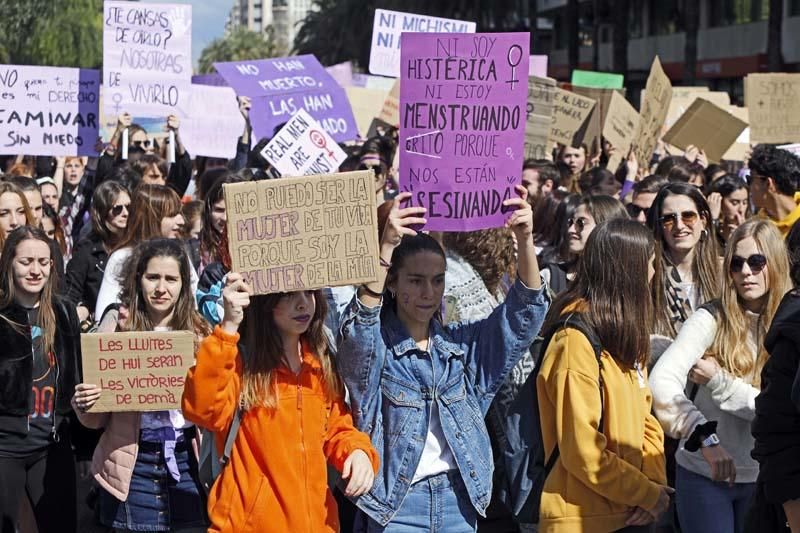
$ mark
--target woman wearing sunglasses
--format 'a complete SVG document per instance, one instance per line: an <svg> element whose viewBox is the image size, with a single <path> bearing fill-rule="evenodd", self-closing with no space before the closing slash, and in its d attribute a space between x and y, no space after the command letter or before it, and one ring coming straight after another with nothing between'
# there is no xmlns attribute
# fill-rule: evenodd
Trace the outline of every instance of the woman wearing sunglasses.
<svg viewBox="0 0 800 533"><path fill-rule="evenodd" d="M696 187L682 182L672 182L661 188L648 214L648 224L653 231L659 250L662 274L654 279L653 292L656 317L655 333L674 338L681 326L701 303L717 298L720 268L718 243L712 232L711 222L712 218L706 199Z"/></svg>
<svg viewBox="0 0 800 533"><path fill-rule="evenodd" d="M665 351L655 366L650 377L656 415L668 435L682 440L676 455L676 502L681 529L684 533L741 532L758 473L758 463L749 456L755 442L750 435L750 424L755 414L755 398L759 394L761 370L768 357L762 342L783 296L791 287L788 257L781 235L770 221L752 220L741 225L731 236L724 260L725 276L720 298L704 305L685 322L673 344Z"/></svg>

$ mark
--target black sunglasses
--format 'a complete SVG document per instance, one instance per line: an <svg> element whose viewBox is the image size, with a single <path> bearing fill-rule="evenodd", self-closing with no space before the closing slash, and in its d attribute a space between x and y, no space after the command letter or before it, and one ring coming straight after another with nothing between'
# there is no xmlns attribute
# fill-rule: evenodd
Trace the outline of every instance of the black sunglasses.
<svg viewBox="0 0 800 533"><path fill-rule="evenodd" d="M731 258L730 269L731 272L736 273L741 272L745 263L749 266L750 270L754 273L758 273L766 267L767 263L767 258L762 254L753 254L746 258L736 255Z"/></svg>
<svg viewBox="0 0 800 533"><path fill-rule="evenodd" d="M584 218L580 217L578 218L569 218L567 221L567 229L574 224L577 229L581 233L589 221Z"/></svg>
<svg viewBox="0 0 800 533"><path fill-rule="evenodd" d="M112 207L110 211L113 216L119 216L122 212L124 210L129 213L129 208L130 204L120 204Z"/></svg>
<svg viewBox="0 0 800 533"><path fill-rule="evenodd" d="M143 146L145 147L149 147L151 145L151 141L150 140L146 140L144 141L133 141L132 143L135 147L140 148Z"/></svg>
<svg viewBox="0 0 800 533"><path fill-rule="evenodd" d="M643 208L631 203L626 206L626 209L629 215L633 219L638 218L639 214L643 212L646 218L649 216L650 208Z"/></svg>

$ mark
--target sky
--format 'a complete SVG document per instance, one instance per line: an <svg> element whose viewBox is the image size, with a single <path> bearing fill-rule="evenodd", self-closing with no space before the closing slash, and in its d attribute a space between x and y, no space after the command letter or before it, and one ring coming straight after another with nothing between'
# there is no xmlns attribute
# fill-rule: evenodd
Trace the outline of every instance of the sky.
<svg viewBox="0 0 800 533"><path fill-rule="evenodd" d="M229 12L233 4L233 0L146 0L155 3L179 3L192 5L192 60L195 71L199 57L202 51L211 41L223 35L225 23Z"/></svg>

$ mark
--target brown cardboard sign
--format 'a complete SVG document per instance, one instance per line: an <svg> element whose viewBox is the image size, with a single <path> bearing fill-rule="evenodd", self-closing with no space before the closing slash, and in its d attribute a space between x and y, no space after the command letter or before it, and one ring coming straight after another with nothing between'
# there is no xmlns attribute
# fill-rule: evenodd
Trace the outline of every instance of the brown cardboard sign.
<svg viewBox="0 0 800 533"><path fill-rule="evenodd" d="M595 100L596 104L585 124L584 123L585 132L583 136L583 142L589 149L590 153L597 153L601 148L601 138L603 127L607 119L609 108L613 92L616 92L624 97L624 89L610 89L583 87L574 87L572 89L575 93Z"/></svg>
<svg viewBox="0 0 800 533"><path fill-rule="evenodd" d="M362 284L376 281L379 266L377 216L374 172L368 170L354 172L229 184L223 186L227 215L227 230L233 271L241 273L256 294L310 290L324 287Z"/></svg>
<svg viewBox="0 0 800 533"><path fill-rule="evenodd" d="M664 136L664 141L672 145L685 150L689 145L693 145L705 151L708 160L717 163L721 161L722 157L747 126L747 123L737 118L723 109L708 101L698 97Z"/></svg>
<svg viewBox="0 0 800 533"><path fill-rule="evenodd" d="M730 148L726 152L723 156L723 160L734 161L744 161L748 150L750 149L750 129L748 125L739 136ZM734 116L749 124L749 113L747 108L735 106L727 106L725 109Z"/></svg>
<svg viewBox="0 0 800 533"><path fill-rule="evenodd" d="M549 159L547 150L548 144L548 137L551 129L555 91L555 81L551 79L529 76L528 84L527 117L525 135L525 159Z"/></svg>
<svg viewBox="0 0 800 533"><path fill-rule="evenodd" d="M585 130L581 131L596 104L595 100L582 96L570 91L556 87L554 99L553 120L549 136L550 140L567 146L580 147L583 142Z"/></svg>
<svg viewBox="0 0 800 533"><path fill-rule="evenodd" d="M378 118L386 122L395 126L399 126L400 120L399 113L400 83L400 79L397 79L392 87L391 91L387 95Z"/></svg>
<svg viewBox="0 0 800 533"><path fill-rule="evenodd" d="M98 385L102 390L101 396L88 412L154 411L180 408L186 373L194 363L194 333L187 331L161 331L156 332L133 332L81 334L81 342L84 382Z"/></svg>
<svg viewBox="0 0 800 533"><path fill-rule="evenodd" d="M635 108L618 92L613 92L611 98L602 132L602 134L615 150L606 167L612 172L616 171L623 158L627 157L637 129L639 120L639 115Z"/></svg>
<svg viewBox="0 0 800 533"><path fill-rule="evenodd" d="M641 105L640 118L636 133L634 137L635 151L638 163L643 168L647 168L666 119L672 95L672 87L669 79L664 72L658 56L655 56L646 85L646 93Z"/></svg>
<svg viewBox="0 0 800 533"><path fill-rule="evenodd" d="M699 98L713 103L723 109L730 104L730 97L727 92L705 91L696 92L682 91L675 91L673 87L673 94L665 124L668 129L688 110L695 100Z"/></svg>
<svg viewBox="0 0 800 533"><path fill-rule="evenodd" d="M360 135L365 138L373 119L379 115L387 96L387 92L382 90L350 86L345 88L358 128Z"/></svg>
<svg viewBox="0 0 800 533"><path fill-rule="evenodd" d="M800 74L772 73L757 74L749 74L745 79L744 85L745 91L745 104L749 111L751 129L750 138L751 143L795 143L800 141Z"/></svg>

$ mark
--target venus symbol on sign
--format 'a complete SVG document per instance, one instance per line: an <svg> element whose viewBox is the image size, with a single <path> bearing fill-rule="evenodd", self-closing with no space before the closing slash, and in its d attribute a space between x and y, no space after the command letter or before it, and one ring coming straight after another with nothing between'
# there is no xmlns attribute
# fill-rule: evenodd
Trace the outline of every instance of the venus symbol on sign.
<svg viewBox="0 0 800 533"><path fill-rule="evenodd" d="M519 45L515 44L509 48L507 59L508 63L511 67L511 79L506 81L510 86L510 90L514 90L515 86L519 81L516 74L516 69L522 59L522 49Z"/></svg>
<svg viewBox="0 0 800 533"><path fill-rule="evenodd" d="M334 152L330 150L327 146L327 140L324 134L317 130L310 130L309 137L312 143L319 148L327 151L327 156L335 160L335 156Z"/></svg>

